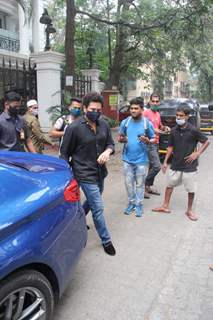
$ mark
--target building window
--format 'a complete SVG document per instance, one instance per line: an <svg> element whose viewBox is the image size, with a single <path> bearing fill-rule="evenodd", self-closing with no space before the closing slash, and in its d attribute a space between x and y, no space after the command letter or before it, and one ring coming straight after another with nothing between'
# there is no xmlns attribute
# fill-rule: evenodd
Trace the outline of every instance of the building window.
<svg viewBox="0 0 213 320"><path fill-rule="evenodd" d="M2 12L0 12L0 29L6 29L6 14L5 14Z"/></svg>

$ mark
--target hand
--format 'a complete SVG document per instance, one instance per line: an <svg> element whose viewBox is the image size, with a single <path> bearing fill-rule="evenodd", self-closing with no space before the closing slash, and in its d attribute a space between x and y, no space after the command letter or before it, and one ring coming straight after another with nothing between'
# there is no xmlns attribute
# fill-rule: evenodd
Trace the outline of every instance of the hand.
<svg viewBox="0 0 213 320"><path fill-rule="evenodd" d="M109 159L110 158L111 150L107 149L109 150L106 150L102 153L100 154L97 160L97 162L101 165L105 164Z"/></svg>
<svg viewBox="0 0 213 320"><path fill-rule="evenodd" d="M171 132L171 128L169 126L165 126L164 128L164 132L169 133Z"/></svg>
<svg viewBox="0 0 213 320"><path fill-rule="evenodd" d="M164 162L162 166L162 172L165 174L167 170L168 166L168 164Z"/></svg>
<svg viewBox="0 0 213 320"><path fill-rule="evenodd" d="M143 137L142 135L138 137L140 141L146 143L144 144L149 144L150 141L148 137L144 136Z"/></svg>
<svg viewBox="0 0 213 320"><path fill-rule="evenodd" d="M127 141L127 137L124 135L120 134L118 137L118 142L122 143L126 143Z"/></svg>
<svg viewBox="0 0 213 320"><path fill-rule="evenodd" d="M156 129L158 128L154 129L155 134L157 134L157 135L162 133L164 132L160 129Z"/></svg>
<svg viewBox="0 0 213 320"><path fill-rule="evenodd" d="M188 156L184 158L186 163L190 164L197 159L198 159L199 155L200 155L199 152L194 152L192 153Z"/></svg>
<svg viewBox="0 0 213 320"><path fill-rule="evenodd" d="M165 134L169 134L171 132L171 128L167 126L166 126L162 127L162 129L160 131L160 133Z"/></svg>

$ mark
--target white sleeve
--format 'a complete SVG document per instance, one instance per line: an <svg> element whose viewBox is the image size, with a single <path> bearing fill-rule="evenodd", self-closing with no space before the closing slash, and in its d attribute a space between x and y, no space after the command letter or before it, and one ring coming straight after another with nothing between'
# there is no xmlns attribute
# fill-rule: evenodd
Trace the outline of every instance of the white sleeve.
<svg viewBox="0 0 213 320"><path fill-rule="evenodd" d="M58 118L53 127L55 128L53 129L60 130L61 130L63 126L64 121L62 117L60 118Z"/></svg>

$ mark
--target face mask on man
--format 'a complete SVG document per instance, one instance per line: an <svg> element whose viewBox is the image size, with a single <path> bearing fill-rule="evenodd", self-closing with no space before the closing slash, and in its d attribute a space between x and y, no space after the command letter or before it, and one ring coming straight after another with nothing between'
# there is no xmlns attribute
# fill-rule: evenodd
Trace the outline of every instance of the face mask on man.
<svg viewBox="0 0 213 320"><path fill-rule="evenodd" d="M32 111L31 111L34 116L37 116L38 114L38 109L32 109Z"/></svg>
<svg viewBox="0 0 213 320"><path fill-rule="evenodd" d="M9 114L12 116L17 116L19 112L19 107L13 107L10 105L8 109Z"/></svg>
<svg viewBox="0 0 213 320"><path fill-rule="evenodd" d="M177 125L182 126L186 123L186 120L184 119L177 119L176 117L176 121Z"/></svg>
<svg viewBox="0 0 213 320"><path fill-rule="evenodd" d="M91 111L87 111L86 113L86 117L93 122L96 122L99 118L101 114L99 113L101 112Z"/></svg>
<svg viewBox="0 0 213 320"><path fill-rule="evenodd" d="M79 108L73 108L70 110L70 114L75 117L79 117L81 114L81 109Z"/></svg>
<svg viewBox="0 0 213 320"><path fill-rule="evenodd" d="M158 105L151 105L151 110L155 112L157 112L159 109Z"/></svg>

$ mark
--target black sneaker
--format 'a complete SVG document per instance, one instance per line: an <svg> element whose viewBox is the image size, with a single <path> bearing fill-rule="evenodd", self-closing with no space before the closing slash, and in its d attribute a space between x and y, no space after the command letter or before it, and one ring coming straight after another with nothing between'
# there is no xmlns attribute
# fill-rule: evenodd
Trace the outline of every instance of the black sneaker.
<svg viewBox="0 0 213 320"><path fill-rule="evenodd" d="M114 256L116 253L116 251L112 243L113 242L109 242L105 244L103 244L104 251L108 254Z"/></svg>

